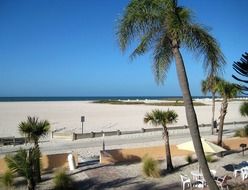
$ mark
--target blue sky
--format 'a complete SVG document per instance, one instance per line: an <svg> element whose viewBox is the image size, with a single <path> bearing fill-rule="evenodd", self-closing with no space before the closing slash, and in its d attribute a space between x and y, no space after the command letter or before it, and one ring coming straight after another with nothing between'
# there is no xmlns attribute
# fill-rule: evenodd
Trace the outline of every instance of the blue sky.
<svg viewBox="0 0 248 190"><path fill-rule="evenodd" d="M181 95L176 75L175 67L172 65L163 86L159 86L155 83L152 71L152 57L148 54L141 57L137 57L134 61L130 61L129 56L130 50L123 54L118 47L116 34L117 19L122 13L124 7L128 4L129 0L10 0L0 0L0 96L170 96ZM242 54L247 51L248 17L247 10L248 0L231 1L221 0L179 0L180 4L188 7L194 11L196 21L212 28L211 34L217 39L226 58L227 64L225 68L224 78L230 81L234 81L231 76L234 72L232 68L232 63L239 60ZM200 81L205 77L202 67L202 60L183 50L183 54L189 79L192 96L202 95L200 89Z"/></svg>

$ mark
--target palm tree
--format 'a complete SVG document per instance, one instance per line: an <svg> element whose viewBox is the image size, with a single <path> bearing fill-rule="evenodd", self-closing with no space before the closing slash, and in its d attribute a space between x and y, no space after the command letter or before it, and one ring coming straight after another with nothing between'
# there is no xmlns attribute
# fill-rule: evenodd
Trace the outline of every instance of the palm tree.
<svg viewBox="0 0 248 190"><path fill-rule="evenodd" d="M34 148L36 148L38 152L40 152L39 145L39 139L46 136L48 133L50 129L50 124L47 120L41 121L39 121L37 117L32 117L28 116L27 121L21 122L19 125L19 129L20 133L26 136L29 142L33 142L34 144ZM37 182L40 182L41 180L40 163L39 159L37 159L36 168L36 178ZM40 155L39 156L40 158Z"/></svg>
<svg viewBox="0 0 248 190"><path fill-rule="evenodd" d="M150 113L146 113L144 120L145 123L149 123L149 122L155 126L157 126L162 125L163 129L163 136L165 143L166 157L167 165L167 169L168 171L172 171L173 170L173 166L171 158L170 146L169 141L169 135L167 127L167 124L170 124L176 122L177 120L178 115L177 114L175 111L167 110L169 111L163 111L155 109Z"/></svg>
<svg viewBox="0 0 248 190"><path fill-rule="evenodd" d="M218 137L217 144L220 146L222 146L222 140L223 132L224 120L227 112L228 104L228 99L230 99L236 97L240 91L236 84L230 83L226 81L222 80L218 83L217 91L220 95L222 98L221 108L220 112L219 121L220 119L219 126Z"/></svg>
<svg viewBox="0 0 248 190"><path fill-rule="evenodd" d="M207 181L211 190L217 190L218 188L215 182L212 178L204 153L200 138L200 136L196 114L194 109L187 76L183 59L180 49L182 47L204 56L204 67L208 73L215 73L225 62L221 51L215 39L209 34L208 30L200 25L193 22L191 11L184 7L178 6L177 0L131 0L130 2L124 11L123 15L119 21L118 29L117 33L120 47L124 52L131 42L138 42L138 45L131 55L131 59L138 55L141 55L153 49L153 65L155 78L158 83L163 83L166 74L173 60L175 60L177 74L182 92L185 108L187 120L190 131L198 159L204 175L204 177Z"/></svg>
<svg viewBox="0 0 248 190"><path fill-rule="evenodd" d="M211 92L212 96L212 120L211 124L212 122L211 132L213 135L214 131L215 115L215 97L217 90L217 85L220 80L220 78L216 76L211 76L211 75L207 77L205 81L204 79L201 83L202 91L205 95L209 92Z"/></svg>
<svg viewBox="0 0 248 190"><path fill-rule="evenodd" d="M243 102L240 107L240 114L243 116L248 116L248 102Z"/></svg>
<svg viewBox="0 0 248 190"><path fill-rule="evenodd" d="M23 149L18 150L16 154L14 155L7 155L5 158L6 164L7 162L8 168L12 171L10 172L15 172L26 179L27 183L28 190L34 190L36 185L35 178L34 180L35 168L35 160L37 159L37 155L39 155L39 153L36 148L31 148L27 151Z"/></svg>

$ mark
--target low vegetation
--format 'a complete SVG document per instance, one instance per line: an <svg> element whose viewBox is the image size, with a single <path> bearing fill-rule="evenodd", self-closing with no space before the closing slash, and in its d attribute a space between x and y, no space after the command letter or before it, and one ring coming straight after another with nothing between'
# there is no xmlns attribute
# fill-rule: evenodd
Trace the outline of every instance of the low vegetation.
<svg viewBox="0 0 248 190"><path fill-rule="evenodd" d="M54 186L54 190L72 190L73 188L73 178L72 180L71 176L67 175L65 170L58 170L55 174L54 179L53 177Z"/></svg>
<svg viewBox="0 0 248 190"><path fill-rule="evenodd" d="M14 181L14 177L13 173L9 170L8 169L5 173L0 176L0 182L2 187L3 185L4 189L9 190L11 190L13 186Z"/></svg>
<svg viewBox="0 0 248 190"><path fill-rule="evenodd" d="M149 103L142 101L130 101L114 100L96 100L98 101L93 101L93 103L107 104L118 105L142 105L159 106L184 106L184 102L182 101L166 101L168 102ZM206 104L199 102L193 102L194 106L202 106L206 105Z"/></svg>
<svg viewBox="0 0 248 190"><path fill-rule="evenodd" d="M185 159L188 163L192 163L193 161L192 155L187 155L185 158Z"/></svg>
<svg viewBox="0 0 248 190"><path fill-rule="evenodd" d="M145 176L150 177L160 177L160 171L158 162L151 157L147 155L142 159L142 169Z"/></svg>
<svg viewBox="0 0 248 190"><path fill-rule="evenodd" d="M237 129L235 132L234 136L237 137L248 137L248 125L245 126L245 127Z"/></svg>
<svg viewBox="0 0 248 190"><path fill-rule="evenodd" d="M210 154L205 156L207 161L207 162L211 163L216 161L217 160L213 157L214 156Z"/></svg>

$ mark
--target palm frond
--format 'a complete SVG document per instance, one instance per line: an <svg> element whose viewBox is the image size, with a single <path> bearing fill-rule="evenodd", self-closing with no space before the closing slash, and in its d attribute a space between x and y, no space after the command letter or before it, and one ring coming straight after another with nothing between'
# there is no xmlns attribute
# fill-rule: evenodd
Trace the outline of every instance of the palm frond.
<svg viewBox="0 0 248 190"><path fill-rule="evenodd" d="M182 39L184 45L194 52L204 57L204 67L206 71L209 75L216 75L220 72L222 72L221 68L226 64L224 56L222 53L216 40L209 34L208 29L201 26L197 24L190 24L192 25L187 25L184 30L185 32Z"/></svg>
<svg viewBox="0 0 248 190"><path fill-rule="evenodd" d="M47 135L50 129L50 123L46 120L38 121L40 120L36 117L34 117L28 116L27 121L21 122L19 125L19 129L20 133L28 137L28 141L31 142L38 142L39 138L43 137Z"/></svg>
<svg viewBox="0 0 248 190"><path fill-rule="evenodd" d="M27 150L22 149L18 150L16 154L12 155L7 155L5 158L5 160L11 172L13 172L18 173L18 174L26 179L28 184L28 181L32 181L31 182L34 189L35 185L36 185L34 180L35 176L35 163L40 157L39 150L36 148L31 148Z"/></svg>
<svg viewBox="0 0 248 190"><path fill-rule="evenodd" d="M129 44L136 38L139 38L144 35L149 33L150 30L156 31L156 29L160 26L159 22L161 21L161 18L158 18L161 16L159 7L156 1L144 0L134 0L129 3L129 4L124 11L123 17L119 19L118 23L117 32L120 48L124 51Z"/></svg>
<svg viewBox="0 0 248 190"><path fill-rule="evenodd" d="M144 118L144 122L146 123L150 123L155 126L163 125L161 126L166 127L167 124L169 124L173 123L177 121L178 116L176 112L172 110L163 111L161 110L155 109L150 112L151 113L146 113L145 117Z"/></svg>
<svg viewBox="0 0 248 190"><path fill-rule="evenodd" d="M207 80L203 80L201 83L201 90L205 95L209 92L216 93L218 85L218 84L222 79L217 76L210 75L205 79Z"/></svg>
<svg viewBox="0 0 248 190"><path fill-rule="evenodd" d="M173 54L170 41L165 35L160 42L158 39L158 41L155 48L154 47L153 58L154 61L153 66L153 70L155 78L155 81L159 84L163 84L165 78L168 70L171 64L173 58Z"/></svg>
<svg viewBox="0 0 248 190"><path fill-rule="evenodd" d="M237 86L236 84L230 83L226 81L222 80L218 83L217 91L221 96L221 97L229 99L231 98L235 98L241 91Z"/></svg>
<svg viewBox="0 0 248 190"><path fill-rule="evenodd" d="M130 56L131 59L133 59L137 56L139 56L145 53L150 49L152 44L153 44L154 36L154 34L157 32L155 31L150 31L146 34L145 34L141 37L139 45L135 49Z"/></svg>
<svg viewBox="0 0 248 190"><path fill-rule="evenodd" d="M235 62L234 61L233 68L237 73L243 77L244 77L246 78L241 78L234 75L232 75L233 78L240 82L244 83L248 83L247 76L248 78L248 54L246 51L242 56L240 60L241 61ZM237 86L241 89L242 93L247 95L248 89L248 87L245 85L240 84Z"/></svg>

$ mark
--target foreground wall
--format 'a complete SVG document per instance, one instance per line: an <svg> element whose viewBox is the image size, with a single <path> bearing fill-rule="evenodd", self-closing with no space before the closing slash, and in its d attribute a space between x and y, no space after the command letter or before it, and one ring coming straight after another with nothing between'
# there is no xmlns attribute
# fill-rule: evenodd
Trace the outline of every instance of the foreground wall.
<svg viewBox="0 0 248 190"><path fill-rule="evenodd" d="M119 162L132 161L139 161L146 155L148 155L152 157L157 160L164 160L165 158L165 147L163 146L156 146L152 147L133 148L127 149L118 149L102 151L100 153L100 163L103 164L111 164ZM189 151L179 150L177 149L176 145L171 145L171 154L172 156L176 156L189 155L193 153Z"/></svg>
<svg viewBox="0 0 248 190"><path fill-rule="evenodd" d="M126 162L141 161L142 158L147 154L157 160L161 160L165 159L165 147L163 146L155 146L153 147L149 147L122 149L117 149L101 151L100 154L100 163L103 164L111 164L121 162ZM239 150L241 150L240 145L241 143L248 144L248 138L243 138L235 137L237 138L232 138L224 140L224 145L226 149ZM194 153L189 151L181 150L177 149L176 145L171 145L171 155L174 156L186 156Z"/></svg>
<svg viewBox="0 0 248 190"><path fill-rule="evenodd" d="M51 171L57 168L68 168L68 160L67 162L68 153L63 153L59 154L55 154L47 155L43 155L41 159L42 163L42 171L44 172ZM2 159L1 157L0 162L0 174L4 173L8 168L6 163L3 157ZM78 161L77 153L73 153L75 160L76 165L77 165Z"/></svg>

